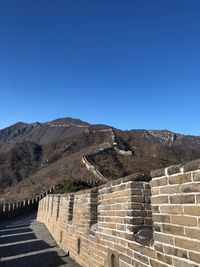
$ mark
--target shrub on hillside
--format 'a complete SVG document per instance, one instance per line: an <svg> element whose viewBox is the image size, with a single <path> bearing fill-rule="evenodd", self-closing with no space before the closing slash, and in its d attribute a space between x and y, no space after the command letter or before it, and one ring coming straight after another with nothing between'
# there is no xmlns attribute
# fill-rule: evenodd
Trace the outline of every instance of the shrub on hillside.
<svg viewBox="0 0 200 267"><path fill-rule="evenodd" d="M56 188L56 189L54 193L57 194L62 194L67 193L76 192L80 190L86 189L90 189L92 186L87 183L87 182L79 180L67 180L59 184Z"/></svg>

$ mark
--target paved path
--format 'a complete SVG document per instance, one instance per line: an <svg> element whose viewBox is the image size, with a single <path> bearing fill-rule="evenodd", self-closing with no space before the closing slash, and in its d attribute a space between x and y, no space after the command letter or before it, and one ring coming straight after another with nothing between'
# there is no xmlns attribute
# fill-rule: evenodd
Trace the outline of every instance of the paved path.
<svg viewBox="0 0 200 267"><path fill-rule="evenodd" d="M0 224L0 267L65 267L80 267L74 261L69 258L63 250L59 248L49 233L45 225L35 220L36 215L32 213L27 213L29 214L21 216L16 219L9 220Z"/></svg>

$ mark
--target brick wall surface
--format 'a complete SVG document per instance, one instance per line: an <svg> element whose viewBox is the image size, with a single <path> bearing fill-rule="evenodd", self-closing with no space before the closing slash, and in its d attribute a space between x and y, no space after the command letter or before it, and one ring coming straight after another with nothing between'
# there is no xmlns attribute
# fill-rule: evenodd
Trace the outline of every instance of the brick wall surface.
<svg viewBox="0 0 200 267"><path fill-rule="evenodd" d="M56 241L74 259L82 266L87 267L131 267L129 266L142 267L148 266L157 267L167 267L171 266L182 267L195 267L200 266L200 159L183 165L172 166L161 170L152 171L151 176L151 182L148 177L138 174L116 180L90 190L82 191L73 194L57 195L49 195L40 201L37 218L45 224Z"/></svg>

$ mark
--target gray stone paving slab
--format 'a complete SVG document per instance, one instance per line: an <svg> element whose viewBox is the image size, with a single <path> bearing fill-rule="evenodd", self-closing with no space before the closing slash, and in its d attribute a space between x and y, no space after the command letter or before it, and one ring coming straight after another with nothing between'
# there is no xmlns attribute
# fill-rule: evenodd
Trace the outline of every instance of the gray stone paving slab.
<svg viewBox="0 0 200 267"><path fill-rule="evenodd" d="M0 223L0 267L81 267L71 259L62 249L58 247L56 243L48 231L45 225L35 220L37 214L33 213L27 213L27 214L16 218L5 221Z"/></svg>

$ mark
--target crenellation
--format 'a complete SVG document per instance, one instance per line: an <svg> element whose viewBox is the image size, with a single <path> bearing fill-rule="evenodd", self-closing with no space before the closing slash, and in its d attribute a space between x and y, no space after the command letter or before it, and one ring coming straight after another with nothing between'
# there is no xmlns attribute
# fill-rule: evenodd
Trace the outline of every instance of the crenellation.
<svg viewBox="0 0 200 267"><path fill-rule="evenodd" d="M34 210L38 208L38 205L40 205L40 210L41 208L44 212L46 211L44 205L43 199L41 199L45 196L47 196L48 192L55 189L54 186L53 188L40 195L35 197L36 198L27 199L14 203L9 203L1 205L0 206L0 219L4 219L11 218L28 211Z"/></svg>

